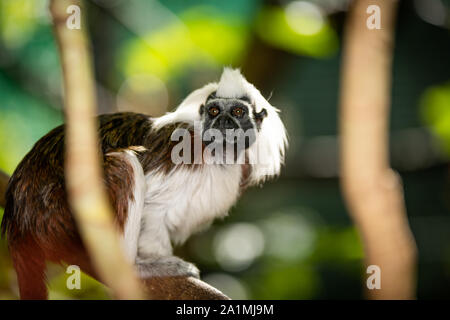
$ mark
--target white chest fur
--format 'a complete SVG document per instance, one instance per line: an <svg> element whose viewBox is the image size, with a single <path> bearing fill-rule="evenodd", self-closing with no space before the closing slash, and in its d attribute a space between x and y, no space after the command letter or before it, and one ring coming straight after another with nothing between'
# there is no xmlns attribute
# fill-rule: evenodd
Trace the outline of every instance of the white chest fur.
<svg viewBox="0 0 450 320"><path fill-rule="evenodd" d="M158 248L148 248L154 244L144 242L156 241L155 236L164 241L164 237L168 236L169 242L182 243L193 233L207 227L216 218L225 216L238 197L241 177L241 165L220 166L216 165L204 165L197 168L179 168L166 175L159 171L147 173L145 177L147 186L145 197L145 204L142 218L143 222L139 244L140 251L146 251L146 255ZM171 243L163 243L163 248Z"/></svg>

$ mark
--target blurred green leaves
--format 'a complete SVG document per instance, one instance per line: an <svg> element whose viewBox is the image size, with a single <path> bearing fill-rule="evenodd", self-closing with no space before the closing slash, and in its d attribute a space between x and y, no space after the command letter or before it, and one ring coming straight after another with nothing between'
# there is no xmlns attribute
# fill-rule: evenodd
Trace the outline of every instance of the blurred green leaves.
<svg viewBox="0 0 450 320"><path fill-rule="evenodd" d="M285 7L265 7L257 13L255 24L241 16L222 12L219 8L205 5L192 7L178 14L179 21L170 21L165 25L140 36L129 39L123 46L120 54L117 58L117 63L124 76L128 77L138 74L152 74L165 81L190 67L197 66L216 68L225 65L238 65L244 55L253 26L255 34L269 45L294 54L306 55L314 57L327 57L336 53L338 49L338 38L336 33L329 23L327 17L323 15L317 6L303 1L296 1Z"/></svg>
<svg viewBox="0 0 450 320"><path fill-rule="evenodd" d="M446 154L450 157L450 82L445 84L431 87L426 90L422 96L420 104L423 117L426 124L439 139L442 148Z"/></svg>
<svg viewBox="0 0 450 320"><path fill-rule="evenodd" d="M15 86L5 78L0 75L0 101L2 101L0 108L0 150L8 150L0 153L0 168L9 173L13 171L19 162L37 140L51 129L56 126L62 123L62 115L59 111L49 108L47 105L22 91Z"/></svg>
<svg viewBox="0 0 450 320"><path fill-rule="evenodd" d="M122 53L118 58L120 68L126 77L141 73L153 74L164 81L185 69L197 65L216 66L237 63L245 47L247 32L243 21L233 16L226 16L221 14L214 8L202 6L190 9L181 14L180 18L183 24L174 23L167 25L140 38L134 38L124 45Z"/></svg>
<svg viewBox="0 0 450 320"><path fill-rule="evenodd" d="M361 241L355 227L340 228L336 227L327 227L322 229L319 235L315 250L312 256L312 260L320 262L331 261L334 263L362 260L364 255Z"/></svg>
<svg viewBox="0 0 450 320"><path fill-rule="evenodd" d="M338 38L336 32L329 24L325 17L321 16L319 12L302 12L301 8L291 7L286 8L276 7L270 7L261 10L256 21L256 31L259 37L270 45L295 54L307 55L314 57L325 57L330 56L336 53L338 48Z"/></svg>
<svg viewBox="0 0 450 320"><path fill-rule="evenodd" d="M0 3L0 30L1 36L6 46L11 49L19 47L32 37L35 29L43 17L47 4L47 0L2 0Z"/></svg>
<svg viewBox="0 0 450 320"><path fill-rule="evenodd" d="M309 265L301 264L288 264L275 265L268 263L270 264L265 264L265 269L258 277L253 279L253 298L257 297L260 299L284 299L312 299L317 296L321 286L320 283L320 277L315 268Z"/></svg>

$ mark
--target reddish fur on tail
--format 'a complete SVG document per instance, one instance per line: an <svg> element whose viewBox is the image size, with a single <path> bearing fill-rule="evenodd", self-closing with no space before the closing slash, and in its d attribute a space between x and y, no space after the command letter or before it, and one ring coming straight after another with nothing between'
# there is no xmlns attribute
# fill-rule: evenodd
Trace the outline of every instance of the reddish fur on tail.
<svg viewBox="0 0 450 320"><path fill-rule="evenodd" d="M32 236L28 235L24 239L17 241L10 241L9 248L15 270L16 270L20 294L20 298L27 300L31 299L36 300L48 298L48 293L45 274L46 268L46 261L51 261L56 263L60 263L64 262L69 265L77 265L87 274L94 278L98 279L87 252L81 244L75 245L73 243L68 246L56 244L48 248L44 248L35 241Z"/></svg>
<svg viewBox="0 0 450 320"><path fill-rule="evenodd" d="M45 278L45 273L46 267L45 256L43 252L36 242L30 237L26 237L26 238L9 246L14 267L16 271L17 275L20 294L21 299L47 299L48 293Z"/></svg>

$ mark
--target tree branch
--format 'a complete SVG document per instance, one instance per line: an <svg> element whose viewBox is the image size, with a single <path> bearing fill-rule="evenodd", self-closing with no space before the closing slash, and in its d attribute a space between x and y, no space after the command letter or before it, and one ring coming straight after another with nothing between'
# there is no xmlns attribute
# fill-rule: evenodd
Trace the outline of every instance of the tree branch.
<svg viewBox="0 0 450 320"><path fill-rule="evenodd" d="M215 288L198 279L191 277L166 277L162 278L154 278L142 279L145 286L145 292L149 293L153 299L168 300L229 300L231 299Z"/></svg>
<svg viewBox="0 0 450 320"><path fill-rule="evenodd" d="M358 0L353 3L346 25L342 73L342 82L340 108L340 125L342 189L351 215L363 239L367 265L378 265L381 269L381 289L367 291L369 299L410 299L415 297L416 255L416 246L408 224L400 177L390 169L388 143L392 56L396 7L397 1L391 0L382 0L375 2L381 8L381 29L369 30L366 26L366 20L369 16L365 11L374 1L366 0Z"/></svg>
<svg viewBox="0 0 450 320"><path fill-rule="evenodd" d="M133 270L126 260L123 254L119 237L115 229L112 212L103 183L100 161L100 153L98 149L97 124L95 121L96 103L93 78L90 65L91 61L88 48L88 39L85 31L86 27L83 22L81 29L69 29L66 25L67 14L66 10L71 4L81 7L81 1L61 0L51 0L50 5L50 11L53 18L55 33L59 49L64 81L66 125L65 145L66 149L65 160L65 175L68 199L78 225L81 236L101 280L111 288L115 296L120 299L138 299L144 297Z"/></svg>

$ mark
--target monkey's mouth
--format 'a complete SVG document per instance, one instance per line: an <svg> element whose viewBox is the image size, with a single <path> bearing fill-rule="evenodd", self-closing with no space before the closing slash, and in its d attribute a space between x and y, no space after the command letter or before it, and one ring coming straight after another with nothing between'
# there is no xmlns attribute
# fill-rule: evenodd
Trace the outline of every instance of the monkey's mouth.
<svg viewBox="0 0 450 320"><path fill-rule="evenodd" d="M232 148L238 151L247 149L254 143L256 139L255 134L255 130L247 130L245 131L241 129L229 129L221 130L212 128L203 131L202 139L205 146L217 148L217 147Z"/></svg>

